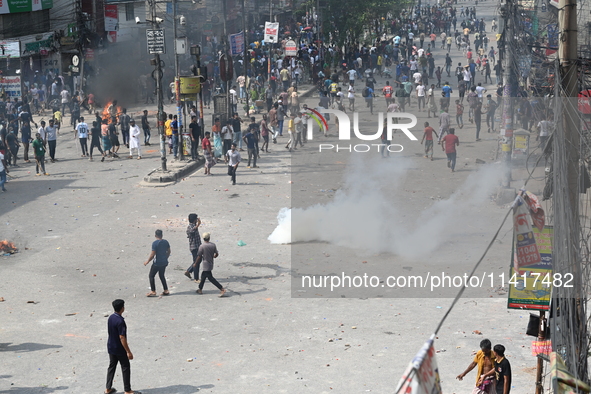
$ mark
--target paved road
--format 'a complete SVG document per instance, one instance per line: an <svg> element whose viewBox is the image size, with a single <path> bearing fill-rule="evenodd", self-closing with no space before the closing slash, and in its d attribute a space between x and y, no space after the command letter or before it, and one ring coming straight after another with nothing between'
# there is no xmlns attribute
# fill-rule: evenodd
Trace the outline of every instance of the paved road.
<svg viewBox="0 0 591 394"><path fill-rule="evenodd" d="M117 160L91 163L78 157L72 136L60 136L57 163L48 165L49 177L34 177L34 165L24 165L11 173L16 177L7 184L8 192L0 195L2 237L16 242L21 252L11 257L0 257L0 271L5 279L0 286L1 307L0 346L0 393L98 393L103 389L108 358L106 352L106 323L112 299L125 298L130 347L136 359L132 361L132 387L145 393L324 393L391 392L409 361L432 332L451 300L423 293L412 299L398 289L370 295L340 292L337 299L294 291L292 282L312 267L349 270L380 272L416 272L427 268L468 270L480 255L505 211L483 196L471 203L467 197L482 185L476 180L456 200L438 205L440 211L427 210L440 200L446 200L477 171L476 157L490 162L496 147L496 136L485 134L484 141L475 145L472 127L460 130L459 171L451 175L439 150L433 163L421 157L421 145L395 137L406 148L401 155L381 160L377 154L359 161L346 153L317 153L319 142L337 142L334 137L319 137L290 156L282 146L286 138L261 157L259 170L240 167L237 186L231 186L223 165L214 166L212 178L197 173L168 188L139 188L138 183L149 170L159 165L157 148L146 151L144 160ZM514 369L514 393L532 392L535 361L529 354L529 339L524 334L528 313L506 311L506 298L489 286L461 301L439 333L436 345L444 392L470 392L474 373L459 383L453 378L465 369L483 336L505 345ZM277 214L282 207L308 207L317 203L329 204L339 198L327 190L353 185L345 180L361 168L361 179L367 180L336 209L344 218L336 232L352 239L367 240L396 228L423 239L409 238L411 252L437 244L436 250L399 256L383 250L369 250L323 243L304 243L293 246L269 244L266 237L277 227ZM189 212L197 212L221 252L213 274L230 290L222 300L208 283L202 296L195 294L196 285L182 275L190 260L185 230ZM173 249L167 275L172 296L146 299L148 269L144 265L155 229L161 228ZM358 206L372 205L366 195L387 199L399 216L378 218L378 231L360 219L346 216ZM505 231L491 251L481 272L506 273L510 250L510 233ZM445 221L429 222L436 231L415 232L422 212ZM376 119L362 108L360 116L365 131L377 128ZM490 16L495 5L487 1L478 8ZM115 387L123 389L119 372Z"/></svg>

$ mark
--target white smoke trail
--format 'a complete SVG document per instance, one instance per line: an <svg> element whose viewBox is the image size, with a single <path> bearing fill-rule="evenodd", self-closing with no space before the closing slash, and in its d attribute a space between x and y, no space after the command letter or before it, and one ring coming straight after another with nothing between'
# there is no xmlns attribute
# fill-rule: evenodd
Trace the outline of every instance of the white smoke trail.
<svg viewBox="0 0 591 394"><path fill-rule="evenodd" d="M268 239L275 244L288 244L297 242L322 241L355 249L367 250L374 253L389 252L407 258L416 258L428 255L463 229L466 223L478 218L476 210L489 202L489 196L502 178L503 171L501 165L489 165L470 175L461 187L447 199L437 201L421 213L413 221L411 203L407 197L396 196L394 192L402 183L408 174L409 160L396 159L395 165L385 165L380 159L353 163L346 171L344 187L336 193L333 201L325 204L319 204L305 208L281 208L278 217L278 225Z"/></svg>

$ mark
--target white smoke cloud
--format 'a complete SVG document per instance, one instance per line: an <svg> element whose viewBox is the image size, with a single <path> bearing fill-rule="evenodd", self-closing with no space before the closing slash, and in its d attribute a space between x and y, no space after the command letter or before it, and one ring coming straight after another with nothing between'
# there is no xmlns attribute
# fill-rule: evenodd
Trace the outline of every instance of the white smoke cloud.
<svg viewBox="0 0 591 394"><path fill-rule="evenodd" d="M470 175L464 183L449 198L437 200L416 217L412 216L413 207L407 196L395 192L403 183L412 163L409 159L391 158L386 161L378 159L374 160L353 160L345 172L344 186L336 192L333 201L304 208L282 208L278 215L278 226L268 238L273 244L288 244L297 242L320 241L376 253L388 252L407 258L417 258L427 256L462 230L467 222L478 218L478 210L490 203L489 197L502 179L503 169L500 165L487 165Z"/></svg>

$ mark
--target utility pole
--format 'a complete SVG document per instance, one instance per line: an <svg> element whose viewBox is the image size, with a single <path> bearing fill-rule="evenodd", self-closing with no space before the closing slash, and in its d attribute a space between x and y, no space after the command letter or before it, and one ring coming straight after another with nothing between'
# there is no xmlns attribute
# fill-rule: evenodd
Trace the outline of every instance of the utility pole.
<svg viewBox="0 0 591 394"><path fill-rule="evenodd" d="M248 59L247 38L246 14L245 9L245 0L242 0L242 14L243 36L244 49L243 53L244 69L245 84L246 104L246 108L247 117L249 117L249 108L250 110L249 101L249 84L248 69L249 63Z"/></svg>
<svg viewBox="0 0 591 394"><path fill-rule="evenodd" d="M226 0L222 0L223 12L224 18L223 22L223 26L224 36L222 42L225 44L223 45L224 51L224 56L226 59L226 69L228 66L227 62L233 62L232 58L229 54L229 48L227 26L227 7ZM225 81L226 103L226 120L231 118L231 111L230 92L229 92L231 84L230 77Z"/></svg>
<svg viewBox="0 0 591 394"><path fill-rule="evenodd" d="M501 6L501 15L505 18L505 23L503 35L504 39L504 66L501 62L503 69L503 125L505 141L502 145L502 149L505 159L507 167L507 172L504 187L509 188L512 179L511 172L511 158L513 146L513 136L514 126L513 122L514 112L514 97L517 95L515 91L517 82L515 78L514 63L515 65L513 49L510 46L514 39L514 23L513 19L516 6L512 0L508 0L505 4Z"/></svg>
<svg viewBox="0 0 591 394"><path fill-rule="evenodd" d="M570 303L573 316L571 317L572 329L577 335L573 345L571 359L577 360L573 363L569 363L574 376L580 379L586 380L587 374L587 331L582 278L579 251L579 198L580 188L579 184L580 162L580 124L578 106L578 83L577 0L559 0L559 32L560 36L558 54L563 95L563 124L562 131L563 137L567 179L567 188L555 192L565 193L567 197L566 210L562 213L571 224L568 229L571 231L569 243L556 246L568 249L562 254L569 257L559 268L565 269L573 274L574 280L572 299L561 298L560 303ZM556 210L556 214L561 214Z"/></svg>
<svg viewBox="0 0 591 394"><path fill-rule="evenodd" d="M161 170L166 173L167 169L166 144L164 129L164 119L163 100L162 77L163 79L162 63L159 53L156 53L154 61L150 63L157 68L153 71L152 76L156 84L157 108L157 125L160 142L161 166ZM155 30L160 28L156 18L156 0L151 0L149 4L151 9L151 20L152 28Z"/></svg>
<svg viewBox="0 0 591 394"><path fill-rule="evenodd" d="M179 60L177 52L177 40L178 36L177 32L178 26L177 21L178 17L177 12L177 0L172 0L173 16L174 54L175 85L175 97L177 109L178 134L177 135L178 142L177 143L178 153L182 159L183 146L182 129L183 129L182 110L182 106L180 92L180 81Z"/></svg>
<svg viewBox="0 0 591 394"><path fill-rule="evenodd" d="M268 71L267 83L270 89L271 73L271 69L272 49L272 43L264 43L269 45L269 52L267 62L267 73ZM270 6L270 8L269 13L270 11L269 22L272 23L273 21L273 0L269 0Z"/></svg>

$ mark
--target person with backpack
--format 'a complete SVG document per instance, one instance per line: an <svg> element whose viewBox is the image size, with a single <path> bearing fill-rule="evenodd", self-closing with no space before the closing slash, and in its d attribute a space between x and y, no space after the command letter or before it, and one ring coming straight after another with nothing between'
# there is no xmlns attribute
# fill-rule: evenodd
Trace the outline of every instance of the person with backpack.
<svg viewBox="0 0 591 394"><path fill-rule="evenodd" d="M373 102L374 92L372 88L368 85L362 90L362 95L365 99L367 107L370 108L370 113L373 114Z"/></svg>

